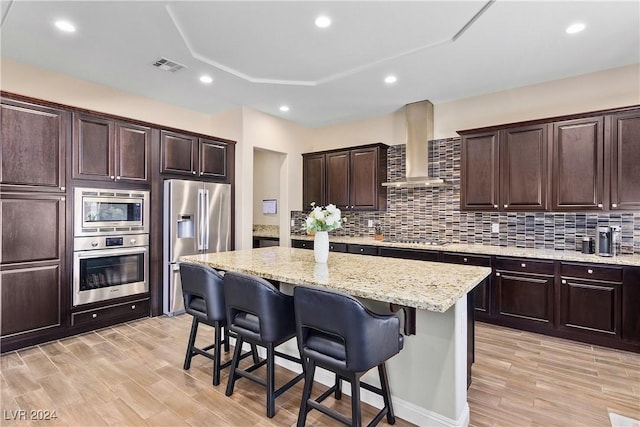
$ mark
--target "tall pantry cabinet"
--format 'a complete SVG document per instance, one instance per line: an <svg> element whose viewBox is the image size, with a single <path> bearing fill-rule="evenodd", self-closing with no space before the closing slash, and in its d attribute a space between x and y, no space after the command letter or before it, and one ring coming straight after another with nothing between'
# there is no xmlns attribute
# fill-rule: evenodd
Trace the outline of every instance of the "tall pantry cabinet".
<svg viewBox="0 0 640 427"><path fill-rule="evenodd" d="M67 306L68 293L65 288L65 259L66 149L70 136L70 119L68 111L2 98L1 108L0 179L0 249L1 337L3 341L27 341L32 334L54 333L63 328L66 317L63 312Z"/></svg>

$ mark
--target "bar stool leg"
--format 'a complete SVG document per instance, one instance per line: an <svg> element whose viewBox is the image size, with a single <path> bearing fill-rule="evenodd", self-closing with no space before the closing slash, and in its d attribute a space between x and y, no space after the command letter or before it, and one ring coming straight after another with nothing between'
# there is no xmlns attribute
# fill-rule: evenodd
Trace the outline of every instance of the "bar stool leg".
<svg viewBox="0 0 640 427"><path fill-rule="evenodd" d="M336 400L340 400L342 396L342 381L339 375L337 374L336 373L335 384L335 392L334 396Z"/></svg>
<svg viewBox="0 0 640 427"><path fill-rule="evenodd" d="M230 348L229 335L229 331L227 326L225 326L224 329L224 349L225 353L229 352Z"/></svg>
<svg viewBox="0 0 640 427"><path fill-rule="evenodd" d="M306 422L307 415L310 410L308 403L308 401L311 397L311 393L314 379L315 367L315 363L312 359L307 359L305 363L305 373L306 371L305 379L301 401L297 424L297 427L304 427Z"/></svg>
<svg viewBox="0 0 640 427"><path fill-rule="evenodd" d="M240 357L242 346L244 340L241 336L237 336L236 340L233 358L230 368L229 377L225 394L227 397L232 395L236 379L237 379L236 370L239 364Z"/></svg>
<svg viewBox="0 0 640 427"><path fill-rule="evenodd" d="M360 382L359 378L357 374L353 374L351 381L352 417L352 427L361 427L361 415L360 392Z"/></svg>
<svg viewBox="0 0 640 427"><path fill-rule="evenodd" d="M386 368L386 363L383 363L378 366L378 368L380 379L381 387L384 403L387 409L387 415L386 413L387 422L392 425L395 424L395 417L391 400L389 383Z"/></svg>
<svg viewBox="0 0 640 427"><path fill-rule="evenodd" d="M215 321L215 338L214 349L215 353L214 356L213 379L213 385L215 386L219 385L220 381L221 350L222 338L222 329L219 321Z"/></svg>
<svg viewBox="0 0 640 427"><path fill-rule="evenodd" d="M194 354L193 349L195 342L199 322L197 318L193 317L190 335L188 343L187 350L183 367L184 371L190 369L191 360Z"/></svg>
<svg viewBox="0 0 640 427"><path fill-rule="evenodd" d="M272 418L275 413L275 366L274 347L272 343L270 343L266 346L267 354L267 382L266 386L267 390L266 396L267 402L267 417Z"/></svg>

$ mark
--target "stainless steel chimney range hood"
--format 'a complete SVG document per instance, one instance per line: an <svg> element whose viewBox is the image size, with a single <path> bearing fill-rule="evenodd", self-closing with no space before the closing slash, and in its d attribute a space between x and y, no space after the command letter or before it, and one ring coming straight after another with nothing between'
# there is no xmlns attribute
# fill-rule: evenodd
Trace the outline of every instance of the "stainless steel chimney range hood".
<svg viewBox="0 0 640 427"><path fill-rule="evenodd" d="M386 187L402 187L406 188L421 187L452 187L452 184L446 182L440 178L429 176L428 169L428 147L429 141L433 139L433 104L426 100L405 105L405 110L407 126L406 159L406 178L402 181L388 182L381 184Z"/></svg>

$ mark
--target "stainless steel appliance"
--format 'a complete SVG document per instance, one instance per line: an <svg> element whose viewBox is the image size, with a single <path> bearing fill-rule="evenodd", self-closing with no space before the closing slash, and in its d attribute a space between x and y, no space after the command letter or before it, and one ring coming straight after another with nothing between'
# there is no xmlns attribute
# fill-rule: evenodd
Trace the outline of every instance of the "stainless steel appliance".
<svg viewBox="0 0 640 427"><path fill-rule="evenodd" d="M596 249L595 251L597 255L602 256L613 256L613 245L612 232L610 227L604 226L599 226L596 230L596 240L595 238Z"/></svg>
<svg viewBox="0 0 640 427"><path fill-rule="evenodd" d="M221 252L231 249L231 185L183 180L166 180L164 184L164 226L163 261L164 267L163 282L163 312L168 315L178 314L184 311L182 290L177 262L181 256L210 252Z"/></svg>
<svg viewBox="0 0 640 427"><path fill-rule="evenodd" d="M73 306L147 292L149 291L148 278L148 252L149 238L147 233L138 235L75 237L74 242L73 269Z"/></svg>
<svg viewBox="0 0 640 427"><path fill-rule="evenodd" d="M74 192L74 233L75 237L114 234L138 234L149 233L149 191L85 188L77 187Z"/></svg>

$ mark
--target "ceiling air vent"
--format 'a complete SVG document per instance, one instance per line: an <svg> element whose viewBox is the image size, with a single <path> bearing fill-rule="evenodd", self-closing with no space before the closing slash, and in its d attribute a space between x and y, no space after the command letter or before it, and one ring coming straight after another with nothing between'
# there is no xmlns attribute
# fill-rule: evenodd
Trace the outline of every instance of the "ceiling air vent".
<svg viewBox="0 0 640 427"><path fill-rule="evenodd" d="M174 61L164 58L160 58L152 65L159 68L162 70L166 71L175 72L184 68L186 68L186 66L180 64Z"/></svg>

